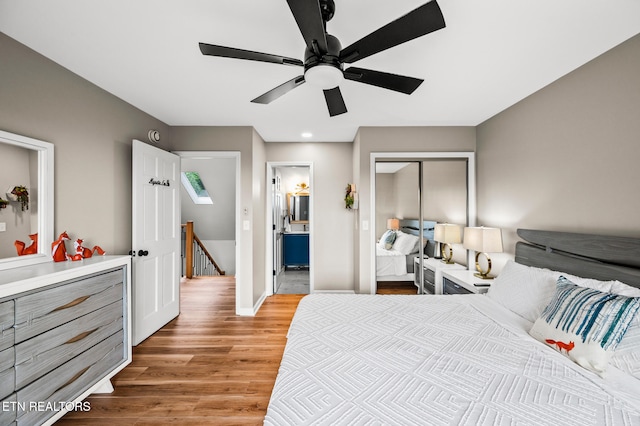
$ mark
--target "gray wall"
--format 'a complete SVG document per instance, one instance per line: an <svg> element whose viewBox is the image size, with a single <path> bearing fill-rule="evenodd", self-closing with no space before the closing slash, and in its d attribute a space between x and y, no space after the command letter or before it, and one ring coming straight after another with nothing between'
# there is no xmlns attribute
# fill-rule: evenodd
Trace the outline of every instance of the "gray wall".
<svg viewBox="0 0 640 426"><path fill-rule="evenodd" d="M193 202L183 185L180 186L181 208L181 222L193 221L196 234L200 239L209 240L235 240L235 227L236 223L235 210L235 158L220 158L198 159L183 157L181 161L181 171L194 171L198 172L204 185L214 204L202 204L198 205Z"/></svg>
<svg viewBox="0 0 640 426"><path fill-rule="evenodd" d="M370 163L371 153L396 152L475 152L476 140L475 127L361 127L356 136L353 146L354 165L353 172L353 178L359 193L360 207L355 213L354 252L353 262L356 266L354 271L355 291L359 293L369 293L371 283L374 278L371 274L371 233L375 231L375 212L371 212L370 204L371 200ZM363 229L362 224L366 221L369 229Z"/></svg>
<svg viewBox="0 0 640 426"><path fill-rule="evenodd" d="M125 254L131 249L131 143L133 139L146 140L149 129L158 129L162 136L161 147L169 145L170 131L167 125L65 69L0 32L0 129L53 143L55 147L55 235L67 230L72 239L83 238L87 246L99 245L110 254ZM42 240L39 244L51 244Z"/></svg>
<svg viewBox="0 0 640 426"><path fill-rule="evenodd" d="M231 151L240 153L240 211L236 219L241 222L248 222L249 230L241 231L239 244L241 249L236 271L236 283L238 287L237 310L243 314L251 314L265 292L265 247L264 214L265 210L263 190L266 177L266 170L264 150L264 142L251 127L213 127L180 126L172 128L173 139L177 142L171 148L177 151Z"/></svg>
<svg viewBox="0 0 640 426"><path fill-rule="evenodd" d="M313 162L313 186L309 189L313 196L313 214L311 226L312 233L311 238L314 260L313 267L310 272L313 277L315 290L353 290L353 241L350 237L353 231L353 220L354 212L346 209L344 204L345 188L352 178L352 145L348 143L266 143L267 162Z"/></svg>
<svg viewBox="0 0 640 426"><path fill-rule="evenodd" d="M640 183L640 35L631 39L478 126L477 139L478 224L504 227L505 250L512 255L516 238L515 231L517 227L640 237Z"/></svg>

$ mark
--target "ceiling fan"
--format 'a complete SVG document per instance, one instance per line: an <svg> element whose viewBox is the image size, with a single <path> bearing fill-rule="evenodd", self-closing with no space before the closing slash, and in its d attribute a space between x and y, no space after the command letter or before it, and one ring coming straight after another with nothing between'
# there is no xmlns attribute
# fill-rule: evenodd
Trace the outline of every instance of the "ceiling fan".
<svg viewBox="0 0 640 426"><path fill-rule="evenodd" d="M373 32L343 49L338 39L326 32L326 24L334 15L335 7L334 0L286 0L306 43L304 62L298 59L252 51L203 43L199 43L202 54L207 55L258 61L304 67L304 73L276 87L251 101L255 103L267 104L306 82L323 89L330 116L346 113L347 109L338 85L344 79L355 81L407 94L412 94L424 80L410 77L355 67L344 68L345 63L349 64L445 27L444 19L436 0L431 1Z"/></svg>

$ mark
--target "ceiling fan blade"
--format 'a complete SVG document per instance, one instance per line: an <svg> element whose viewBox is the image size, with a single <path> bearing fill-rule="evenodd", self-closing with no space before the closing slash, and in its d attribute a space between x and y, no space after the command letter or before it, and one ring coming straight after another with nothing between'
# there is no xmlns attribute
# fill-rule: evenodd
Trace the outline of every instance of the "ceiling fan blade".
<svg viewBox="0 0 640 426"><path fill-rule="evenodd" d="M256 98L251 101L252 103L268 104L273 101L297 87L305 82L304 76L300 75L284 83Z"/></svg>
<svg viewBox="0 0 640 426"><path fill-rule="evenodd" d="M344 78L350 80L388 89L407 94L413 93L420 85L425 80L405 76L354 67L350 67L344 71Z"/></svg>
<svg viewBox="0 0 640 426"><path fill-rule="evenodd" d="M436 0L432 0L405 15L375 31L345 48L340 53L340 59L342 62L351 63L390 48L414 39L445 27L444 18Z"/></svg>
<svg viewBox="0 0 640 426"><path fill-rule="evenodd" d="M336 87L331 89L323 90L329 113L331 117L342 114L347 112L347 109L339 87Z"/></svg>
<svg viewBox="0 0 640 426"><path fill-rule="evenodd" d="M319 0L287 0L288 4L302 34L307 46L312 46L315 40L320 51L315 53L325 53L328 51L324 24L320 7Z"/></svg>
<svg viewBox="0 0 640 426"><path fill-rule="evenodd" d="M274 63L289 65L303 66L304 64L301 60L292 58L240 49L202 43L198 44L203 55L215 56L250 60Z"/></svg>

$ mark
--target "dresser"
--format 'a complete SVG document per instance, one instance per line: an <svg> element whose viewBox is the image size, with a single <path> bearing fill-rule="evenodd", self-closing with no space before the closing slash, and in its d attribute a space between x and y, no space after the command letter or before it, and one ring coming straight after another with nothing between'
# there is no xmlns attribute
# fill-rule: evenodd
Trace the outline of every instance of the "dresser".
<svg viewBox="0 0 640 426"><path fill-rule="evenodd" d="M424 290L425 294L443 294L442 277L443 270L463 270L467 268L462 265L454 263L445 263L440 260L442 259L430 258L422 258L422 267L424 271ZM420 262L420 257L416 256L414 259L414 284L419 288L420 276L419 272Z"/></svg>
<svg viewBox="0 0 640 426"><path fill-rule="evenodd" d="M483 279L475 276L475 271L464 269L466 270L452 270L443 272L443 294L448 294L452 295L457 294L479 294L486 293L489 289L493 279Z"/></svg>
<svg viewBox="0 0 640 426"><path fill-rule="evenodd" d="M109 379L131 362L130 315L130 258L126 256L96 256L82 261L39 264L27 267L0 271L0 425L23 425L52 424L69 410L90 409L90 405L81 403L91 392L112 390Z"/></svg>

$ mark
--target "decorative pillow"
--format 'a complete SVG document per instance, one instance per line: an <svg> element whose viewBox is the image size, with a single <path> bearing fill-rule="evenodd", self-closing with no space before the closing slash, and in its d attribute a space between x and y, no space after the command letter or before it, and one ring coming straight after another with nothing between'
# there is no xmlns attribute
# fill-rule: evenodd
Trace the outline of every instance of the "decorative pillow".
<svg viewBox="0 0 640 426"><path fill-rule="evenodd" d="M393 246L394 250L398 251L404 255L407 255L416 252L414 251L416 243L420 239L418 237L410 234L405 233L401 231L397 231L396 239Z"/></svg>
<svg viewBox="0 0 640 426"><path fill-rule="evenodd" d="M396 239L396 232L392 230L387 230L382 236L380 240L380 246L385 249L387 250L391 250Z"/></svg>
<svg viewBox="0 0 640 426"><path fill-rule="evenodd" d="M555 294L530 331L531 336L552 347L583 367L604 376L609 359L614 352L640 308L640 298L629 297L608 293L604 293L597 290L578 286L561 275L557 281Z"/></svg>
<svg viewBox="0 0 640 426"><path fill-rule="evenodd" d="M556 280L549 270L521 265L510 259L489 288L487 296L498 303L533 323L540 315L553 296L556 286Z"/></svg>
<svg viewBox="0 0 640 426"><path fill-rule="evenodd" d="M628 374L640 379L640 312L631 323L610 361L610 364L627 373ZM640 288L636 288L621 282L615 281L612 287L612 293L630 297L640 297Z"/></svg>

